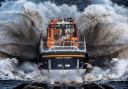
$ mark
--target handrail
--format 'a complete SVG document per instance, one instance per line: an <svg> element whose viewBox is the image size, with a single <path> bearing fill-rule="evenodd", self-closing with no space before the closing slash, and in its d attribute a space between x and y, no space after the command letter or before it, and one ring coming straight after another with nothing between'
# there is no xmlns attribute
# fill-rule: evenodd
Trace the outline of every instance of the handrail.
<svg viewBox="0 0 128 89"><path fill-rule="evenodd" d="M53 44L52 42L47 42L43 43L43 48L40 50L43 51L47 52L52 51L56 51L54 52L59 51L79 51L86 52L86 47L85 49L86 45L85 42L79 42L81 41L78 42L68 41L64 41L63 40L62 45L56 45L53 46L49 48L47 47L45 49L44 44L46 46L48 45L46 44L52 43ZM64 44L66 43L77 43L80 45L78 47L73 45L74 46L69 45L65 45L67 46L63 45ZM55 45L56 43L60 43L58 42L54 42Z"/></svg>
<svg viewBox="0 0 128 89"><path fill-rule="evenodd" d="M51 42L46 42L41 45L53 44L61 43L62 45L63 47L65 43L75 43L82 44L83 47L86 47L83 45L87 45L83 42L79 42L69 41L65 41L61 42L53 42L55 43Z"/></svg>
<svg viewBox="0 0 128 89"><path fill-rule="evenodd" d="M73 48L75 50L80 50L75 46L53 46L48 50L54 50L55 48L65 48L66 51L66 48ZM60 49L60 50L61 50L62 49Z"/></svg>
<svg viewBox="0 0 128 89"><path fill-rule="evenodd" d="M80 49L75 46L53 46L50 48L45 50L43 49L42 48L41 52L82 52L86 53L87 52L83 49ZM58 48L58 49L57 50L57 48ZM66 48L67 48L67 49L66 50Z"/></svg>

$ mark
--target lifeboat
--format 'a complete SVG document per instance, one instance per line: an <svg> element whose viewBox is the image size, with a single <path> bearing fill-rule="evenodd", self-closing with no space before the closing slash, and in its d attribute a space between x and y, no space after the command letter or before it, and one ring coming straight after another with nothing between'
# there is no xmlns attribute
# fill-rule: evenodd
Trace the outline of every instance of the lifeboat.
<svg viewBox="0 0 128 89"><path fill-rule="evenodd" d="M43 48L41 49L39 61L42 66L42 68L50 70L51 69L69 69L86 69L86 64L89 63L88 53L87 55L86 50L86 46L85 42L80 42L78 36L78 30L77 28L75 19L71 18L62 19L54 18L49 21L47 32L47 42L44 42L43 44Z"/></svg>

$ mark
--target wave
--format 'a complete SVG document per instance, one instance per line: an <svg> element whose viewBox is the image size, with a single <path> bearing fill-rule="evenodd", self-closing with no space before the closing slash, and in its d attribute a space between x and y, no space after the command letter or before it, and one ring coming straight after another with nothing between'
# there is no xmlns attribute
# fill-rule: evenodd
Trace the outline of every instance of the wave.
<svg viewBox="0 0 128 89"><path fill-rule="evenodd" d="M45 2L35 3L30 1L24 0L20 0L16 1L8 1L4 2L0 8L0 25L1 25L0 29L2 33L0 37L1 44L3 43L15 45L12 47L13 46L6 46L5 48L1 45L2 52L9 54L16 54L11 51L14 49L8 49L14 47L16 50L20 50L20 52L18 51L17 54L22 56L28 54L26 55L33 58L35 58L31 55L35 55L35 53L40 49L36 47L35 47L38 43L40 39L40 35L42 34L41 40L42 39L43 40L46 36L46 31L48 22L50 18L65 18L69 17L76 18L77 20L77 25L79 30L79 34L80 40L86 39L87 48L87 52L88 52L90 57L95 58L93 59L97 58L99 65L95 65L90 72L85 74L84 76L84 80L87 81L110 80L126 80L127 76L127 67L128 62L127 60L128 54L127 56L128 50L127 51L128 35L128 28L127 24L128 24L127 8L122 7L112 3L111 1L107 0L95 0L95 2L91 5L90 5L86 8L85 8L84 12L80 12L75 5L69 6L65 4L58 6L56 4L49 2ZM10 59L5 56L5 58L1 58L0 63L0 78L3 79L12 79L25 80L44 81L48 81L47 72L48 71L43 71L43 75L38 68L39 67L35 64L30 62L24 62L23 64L19 65L18 59L14 58ZM26 51L27 46L24 51L22 47L16 47L17 44L22 45L24 48L24 45L32 45L32 47L28 46L31 47ZM56 81L56 79L63 80L63 78L57 78L53 76L52 80L50 81ZM101 63L102 64L107 64L107 67L105 68L100 67ZM74 79L75 75L71 78L66 80L70 80ZM3 28L6 29L7 33L3 31ZM106 60L110 60L107 63L106 62ZM82 79L78 79L79 82ZM110 56L108 57L103 57L105 56ZM100 60L104 60L103 62ZM32 49L34 50L29 50ZM84 75L79 75L82 76Z"/></svg>

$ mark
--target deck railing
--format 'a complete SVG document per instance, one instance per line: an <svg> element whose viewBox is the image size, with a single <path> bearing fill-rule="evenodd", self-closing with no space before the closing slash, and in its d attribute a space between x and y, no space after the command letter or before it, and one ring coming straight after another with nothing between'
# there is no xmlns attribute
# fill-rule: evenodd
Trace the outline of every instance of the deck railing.
<svg viewBox="0 0 128 89"><path fill-rule="evenodd" d="M51 44L47 42L46 42L42 44L43 46L41 50L42 53L43 51L46 52L52 51L50 52L54 51L52 52L61 51L77 51L86 52L86 43L84 42L73 42L69 41L65 41L61 43L57 42L54 43L54 46L49 47L51 48L47 47L47 44ZM74 45L69 45L73 43ZM77 46L74 44L78 44L78 46ZM68 45L65 45L66 44Z"/></svg>

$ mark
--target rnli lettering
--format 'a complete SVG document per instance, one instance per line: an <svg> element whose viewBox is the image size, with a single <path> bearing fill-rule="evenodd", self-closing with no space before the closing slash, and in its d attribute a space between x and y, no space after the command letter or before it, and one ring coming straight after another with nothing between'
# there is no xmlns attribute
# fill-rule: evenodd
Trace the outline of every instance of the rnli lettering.
<svg viewBox="0 0 128 89"><path fill-rule="evenodd" d="M73 57L56 57L56 59L71 59Z"/></svg>

